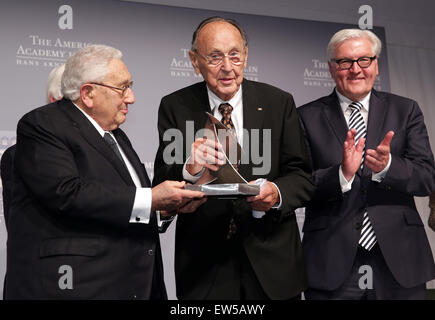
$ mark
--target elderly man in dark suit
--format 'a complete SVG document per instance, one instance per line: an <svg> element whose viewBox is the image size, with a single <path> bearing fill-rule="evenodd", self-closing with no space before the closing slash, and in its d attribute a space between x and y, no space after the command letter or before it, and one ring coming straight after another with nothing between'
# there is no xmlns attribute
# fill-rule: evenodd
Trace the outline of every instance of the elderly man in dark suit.
<svg viewBox="0 0 435 320"><path fill-rule="evenodd" d="M176 229L175 264L177 295L179 299L285 299L298 298L307 285L300 240L294 209L304 205L313 191L307 154L292 95L266 84L243 79L243 70L247 63L248 51L246 34L236 21L213 16L201 22L193 36L190 58L196 73L202 75L205 81L182 89L163 98L160 105L158 127L161 141L155 160L155 182L163 181L166 177L194 182L201 178L205 170L217 170L222 163L222 150L212 141L200 137L191 144L190 161L185 156L179 164L171 164L165 160L166 149L172 142L164 138L168 129L178 128L186 138L188 121L193 121L195 132L204 127L207 118L206 112L212 113L236 134L239 144L259 149L270 165L263 173L259 163L254 164L252 159L238 166L239 171L248 181L259 178L267 179L259 195L248 199L228 200L210 199L193 214L178 216ZM253 129L258 129L261 137L259 145L255 145ZM271 133L268 140L266 132ZM186 141L179 141L182 146Z"/></svg>
<svg viewBox="0 0 435 320"><path fill-rule="evenodd" d="M310 151L316 188L315 195L306 209L303 244L307 264L309 289L305 293L306 299L425 299L425 282L435 277L435 265L421 219L416 209L413 197L430 195L434 181L434 161L421 111L416 101L388 93L375 91L373 87L378 71L378 59L381 49L381 43L378 37L368 30L347 29L337 32L332 38L328 46L329 69L337 85L332 94L302 106L298 110Z"/></svg>
<svg viewBox="0 0 435 320"><path fill-rule="evenodd" d="M126 119L129 104L135 103L130 72L121 60L122 54L119 50L102 45L94 45L79 50L68 59L62 79L62 91L64 99L31 111L19 121L17 129L17 148L15 158L15 173L20 182L16 184L8 226L6 299L166 299L164 284L158 230L166 211L187 211L195 206L187 201L203 197L202 193L183 190L184 182L167 181L151 189L146 172L126 135L119 127ZM195 200L198 205L204 200Z"/></svg>

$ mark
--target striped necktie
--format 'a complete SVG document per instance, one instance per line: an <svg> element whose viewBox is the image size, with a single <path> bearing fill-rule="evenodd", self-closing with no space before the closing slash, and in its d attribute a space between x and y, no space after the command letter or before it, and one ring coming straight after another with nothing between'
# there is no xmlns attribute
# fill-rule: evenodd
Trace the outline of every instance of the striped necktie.
<svg viewBox="0 0 435 320"><path fill-rule="evenodd" d="M357 144L360 138L365 138L367 132L365 123L361 113L362 104L358 102L352 102L349 106L349 107L352 111L349 120L349 129L355 129L357 133L356 132L355 140L355 144ZM364 164L365 150L365 146L362 153L361 166L361 171L363 168Z"/></svg>
<svg viewBox="0 0 435 320"><path fill-rule="evenodd" d="M357 144L360 138L366 138L367 131L365 123L361 113L362 104L358 102L353 102L348 106L352 109L349 121L349 129L356 129L355 143ZM359 243L363 248L369 251L373 248L377 241L375 233L372 225L369 218L367 210L365 211L363 216L363 220L361 234L360 238ZM364 164L365 151L365 147L362 154L361 167L362 171Z"/></svg>

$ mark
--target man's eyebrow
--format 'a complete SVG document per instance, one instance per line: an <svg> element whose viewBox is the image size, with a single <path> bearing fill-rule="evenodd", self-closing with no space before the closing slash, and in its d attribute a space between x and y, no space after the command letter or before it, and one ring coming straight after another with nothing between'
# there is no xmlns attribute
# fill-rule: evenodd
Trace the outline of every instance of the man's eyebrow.
<svg viewBox="0 0 435 320"><path fill-rule="evenodd" d="M121 82L118 82L119 85L124 85L129 83L133 80L129 79L127 79Z"/></svg>

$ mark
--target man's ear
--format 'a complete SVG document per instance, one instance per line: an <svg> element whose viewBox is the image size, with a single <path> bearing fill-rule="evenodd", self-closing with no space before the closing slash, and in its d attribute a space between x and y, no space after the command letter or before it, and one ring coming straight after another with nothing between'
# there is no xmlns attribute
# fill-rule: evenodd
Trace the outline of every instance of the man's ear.
<svg viewBox="0 0 435 320"><path fill-rule="evenodd" d="M189 56L193 67L196 74L198 75L200 74L200 70L199 67L197 54L194 51L190 50L189 52Z"/></svg>
<svg viewBox="0 0 435 320"><path fill-rule="evenodd" d="M94 104L95 88L93 85L89 84L83 84L80 89L80 97L84 105L89 108L92 108Z"/></svg>
<svg viewBox="0 0 435 320"><path fill-rule="evenodd" d="M246 45L245 50L245 60L243 64L245 69L247 67L248 53L248 48Z"/></svg>

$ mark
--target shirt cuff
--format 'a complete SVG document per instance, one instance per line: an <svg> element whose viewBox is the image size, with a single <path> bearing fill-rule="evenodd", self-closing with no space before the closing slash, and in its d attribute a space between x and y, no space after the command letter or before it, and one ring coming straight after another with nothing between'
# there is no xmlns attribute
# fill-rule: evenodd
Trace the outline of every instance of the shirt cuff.
<svg viewBox="0 0 435 320"><path fill-rule="evenodd" d="M279 195L279 199L280 199L279 203L271 207L271 209L275 209L279 210L281 207L282 203L282 199L280 191L278 187L275 183L271 182L276 188L278 191ZM265 212L263 211L252 210L252 214L254 218L258 219L262 218L265 214ZM265 184L266 180L264 179L263 179Z"/></svg>
<svg viewBox="0 0 435 320"><path fill-rule="evenodd" d="M187 171L186 166L189 160L190 160L190 156L186 161L183 167L183 179L192 183L192 184L199 180L202 175L205 171L205 170L204 166L203 168L200 172L195 175L192 175Z"/></svg>
<svg viewBox="0 0 435 320"><path fill-rule="evenodd" d="M377 173L372 172L372 176L371 180L380 183L384 179L390 167L392 159L391 152L389 155L389 160L387 166L381 171Z"/></svg>
<svg viewBox="0 0 435 320"><path fill-rule="evenodd" d="M347 181L343 174L341 165L340 164L339 171L339 179L342 192L343 193L345 193L351 190L353 181L354 181L355 175L353 175L350 181Z"/></svg>
<svg viewBox="0 0 435 320"><path fill-rule="evenodd" d="M277 209L279 210L281 208L282 204L282 198L281 193L278 187L275 183L271 182L276 188L278 191L279 195L279 199L280 199L279 203L274 205L273 207L272 205L272 209Z"/></svg>
<svg viewBox="0 0 435 320"><path fill-rule="evenodd" d="M151 209L152 199L152 195L151 188L137 188L131 216L129 222L132 223L141 223L148 224L150 220Z"/></svg>

